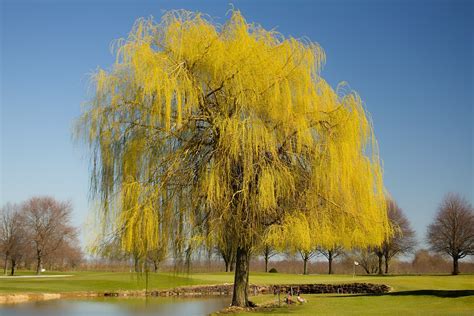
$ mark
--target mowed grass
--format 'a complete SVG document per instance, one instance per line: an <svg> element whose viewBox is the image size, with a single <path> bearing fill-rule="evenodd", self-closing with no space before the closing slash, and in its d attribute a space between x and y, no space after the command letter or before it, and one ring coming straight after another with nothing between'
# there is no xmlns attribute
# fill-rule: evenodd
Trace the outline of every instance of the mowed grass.
<svg viewBox="0 0 474 316"><path fill-rule="evenodd" d="M33 278L0 278L0 294L11 293L53 293L83 291L99 292L137 290L144 290L146 287L146 279L145 274L114 272L71 272L51 273L43 273L43 275L52 275L56 274L65 275L72 275L67 277L49 278L31 277ZM174 274L148 273L148 289L167 289L187 285L210 284L204 280L196 280L185 274ZM18 272L18 276L25 275L31 275L31 273Z"/></svg>
<svg viewBox="0 0 474 316"><path fill-rule="evenodd" d="M241 314L261 315L265 314L280 315L339 315L343 314L378 315L474 315L474 275L462 275L458 276L442 275L432 275L412 276L408 275L392 276L370 276L360 275L353 277L349 275L312 275L306 276L289 274L251 273L250 282L254 284L291 284L314 283L343 283L362 282L387 284L393 288L393 292L382 295L337 295L333 294L319 295L303 295L309 302L302 305L287 306L283 304L278 308L265 309L264 311ZM82 291L101 292L123 290L141 290L145 288L145 274L139 275L134 273L94 272L58 273L59 274L73 274L69 277L55 278L30 278L20 279L0 278L0 293L42 292L47 293ZM233 273L207 273L197 274L149 273L149 289L165 289L188 285L232 283L233 279ZM272 295L265 295L250 298L257 303L271 302L277 302L277 297ZM32 274L20 272L20 275Z"/></svg>

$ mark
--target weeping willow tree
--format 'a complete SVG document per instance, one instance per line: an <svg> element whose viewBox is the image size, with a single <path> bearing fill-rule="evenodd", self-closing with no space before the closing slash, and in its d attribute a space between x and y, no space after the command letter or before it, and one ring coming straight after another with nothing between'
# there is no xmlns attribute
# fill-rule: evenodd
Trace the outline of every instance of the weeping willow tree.
<svg viewBox="0 0 474 316"><path fill-rule="evenodd" d="M95 92L79 121L80 134L90 144L92 161L92 190L101 202L102 223L118 235L124 251L138 250L143 255L169 241L177 249L188 250L203 244L209 248L223 240L230 231L236 250L235 280L232 304L238 306L249 305L247 296L250 251L261 242L280 244L304 243L301 249L310 249L314 240L320 245L340 244L346 247L380 245L388 232L381 167L371 123L358 95L343 85L333 90L319 74L325 59L324 51L312 41L284 37L280 34L246 22L239 11L233 11L226 24L218 25L199 13L173 11L165 14L158 23L150 19L138 19L128 37L115 44L116 63L108 70L99 70L94 74Z"/></svg>

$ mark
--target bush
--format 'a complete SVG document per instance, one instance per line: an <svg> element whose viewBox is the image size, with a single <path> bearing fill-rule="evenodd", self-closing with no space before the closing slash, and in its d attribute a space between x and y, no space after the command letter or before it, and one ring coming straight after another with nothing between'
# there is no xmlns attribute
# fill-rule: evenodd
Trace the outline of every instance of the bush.
<svg viewBox="0 0 474 316"><path fill-rule="evenodd" d="M269 273L278 273L278 272L275 268L271 268L269 271Z"/></svg>

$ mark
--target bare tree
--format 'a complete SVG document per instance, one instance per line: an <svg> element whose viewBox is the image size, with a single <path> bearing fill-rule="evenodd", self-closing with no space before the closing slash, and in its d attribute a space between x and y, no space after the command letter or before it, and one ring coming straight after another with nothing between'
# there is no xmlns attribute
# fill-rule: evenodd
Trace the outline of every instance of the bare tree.
<svg viewBox="0 0 474 316"><path fill-rule="evenodd" d="M389 264L392 258L400 255L409 253L413 251L416 244L415 235L415 231L411 228L410 223L404 214L402 209L399 207L395 201L391 199L387 199L387 209L390 226L393 228L393 235L385 241L383 243L380 247L373 249L378 258L378 273L383 275L382 262L383 258L385 262L385 273L388 273L389 269Z"/></svg>
<svg viewBox="0 0 474 316"><path fill-rule="evenodd" d="M4 274L7 274L8 262L9 260L11 263L11 275L14 275L18 262L20 261L26 250L27 244L25 236L24 224L20 215L18 205L12 204L7 204L1 208L0 214L0 248L5 261L4 268Z"/></svg>
<svg viewBox="0 0 474 316"><path fill-rule="evenodd" d="M160 245L160 247L155 248L157 249L152 250L147 253L147 259L153 266L153 270L155 273L158 272L158 268L160 264L161 263L165 260L168 252L166 245Z"/></svg>
<svg viewBox="0 0 474 316"><path fill-rule="evenodd" d="M276 255L278 252L271 246L267 244L264 244L262 248L261 253L264 259L265 263L265 272L268 272L268 265L269 259Z"/></svg>
<svg viewBox="0 0 474 316"><path fill-rule="evenodd" d="M459 274L459 265L458 261L468 255L474 255L474 213L472 205L464 198L457 194L448 193L440 205L438 212L432 224L428 226L427 239L432 251L451 256L453 260L453 267L452 274L455 275Z"/></svg>
<svg viewBox="0 0 474 316"><path fill-rule="evenodd" d="M303 274L306 275L308 274L307 267L307 265L308 261L315 257L317 255L317 251L313 250L309 251L305 250L298 250L298 251L300 255L303 260Z"/></svg>
<svg viewBox="0 0 474 316"><path fill-rule="evenodd" d="M217 253L221 256L224 261L225 267L225 272L233 271L234 266L235 262L235 248L230 244L219 244L216 248Z"/></svg>
<svg viewBox="0 0 474 316"><path fill-rule="evenodd" d="M341 246L336 245L329 249L318 247L318 251L325 257L328 259L328 274L333 274L332 264L334 259L335 259L341 255L344 254L343 247Z"/></svg>
<svg viewBox="0 0 474 316"><path fill-rule="evenodd" d="M44 265L49 267L50 270L56 270L73 269L79 266L83 259L83 254L81 249L77 238L68 238L52 253L49 256L45 257Z"/></svg>
<svg viewBox="0 0 474 316"><path fill-rule="evenodd" d="M221 256L224 261L225 265L225 272L233 271L236 258L236 253L237 249L235 241L233 240L235 233L230 225L229 225L222 236L218 240L216 247L217 253Z"/></svg>
<svg viewBox="0 0 474 316"><path fill-rule="evenodd" d="M32 243L36 259L36 273L40 275L44 258L52 254L65 242L76 237L77 233L75 228L71 226L70 221L72 209L70 203L57 201L50 197L34 197L23 203L21 214L24 221L27 232Z"/></svg>
<svg viewBox="0 0 474 316"><path fill-rule="evenodd" d="M377 257L373 249L367 248L365 249L353 249L352 254L354 258L365 271L368 274L372 274L377 272L378 270Z"/></svg>

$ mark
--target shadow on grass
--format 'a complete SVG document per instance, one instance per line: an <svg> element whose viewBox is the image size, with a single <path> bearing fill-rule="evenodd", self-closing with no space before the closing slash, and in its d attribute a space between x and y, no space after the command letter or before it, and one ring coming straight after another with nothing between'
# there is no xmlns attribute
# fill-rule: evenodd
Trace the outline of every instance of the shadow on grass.
<svg viewBox="0 0 474 316"><path fill-rule="evenodd" d="M393 292L382 294L364 294L338 295L331 295L331 297L337 297L341 298L348 297L373 296L432 296L448 298L455 298L469 296L474 296L474 290L415 290L411 291L403 291Z"/></svg>

